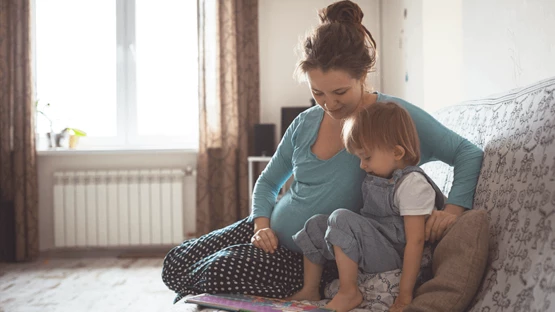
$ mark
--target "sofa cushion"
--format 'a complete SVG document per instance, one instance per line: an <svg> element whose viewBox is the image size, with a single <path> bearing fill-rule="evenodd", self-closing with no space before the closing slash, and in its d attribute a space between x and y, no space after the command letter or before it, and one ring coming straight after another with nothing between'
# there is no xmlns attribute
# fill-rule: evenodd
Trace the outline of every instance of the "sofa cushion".
<svg viewBox="0 0 555 312"><path fill-rule="evenodd" d="M414 300L404 311L463 311L471 302L481 282L488 258L488 224L487 215L484 210L471 210L464 213L457 220L448 230L435 249L432 261L433 278L425 283L416 290Z"/></svg>
<svg viewBox="0 0 555 312"><path fill-rule="evenodd" d="M555 219L555 77L522 88L486 98L467 102L441 110L435 116L439 121L484 149L484 159L474 201L474 209L486 210L490 221L489 262L483 282L470 308L471 311L551 311L555 309L555 238L553 226ZM437 162L424 165L424 169L447 194L452 181L452 168Z"/></svg>

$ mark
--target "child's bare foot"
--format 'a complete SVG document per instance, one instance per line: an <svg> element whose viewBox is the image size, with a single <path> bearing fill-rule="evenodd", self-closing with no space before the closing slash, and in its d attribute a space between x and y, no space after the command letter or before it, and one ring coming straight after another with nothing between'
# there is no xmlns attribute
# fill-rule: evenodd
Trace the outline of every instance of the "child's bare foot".
<svg viewBox="0 0 555 312"><path fill-rule="evenodd" d="M345 289L340 287L339 291L334 297L324 308L334 310L338 312L346 312L351 310L355 308L361 304L363 300L363 297L357 286L356 287Z"/></svg>
<svg viewBox="0 0 555 312"><path fill-rule="evenodd" d="M319 293L318 289L313 290L309 289L302 288L299 292L296 293L292 296L283 299L288 301L295 300L299 301L304 300L313 301L317 301L321 300L321 297Z"/></svg>

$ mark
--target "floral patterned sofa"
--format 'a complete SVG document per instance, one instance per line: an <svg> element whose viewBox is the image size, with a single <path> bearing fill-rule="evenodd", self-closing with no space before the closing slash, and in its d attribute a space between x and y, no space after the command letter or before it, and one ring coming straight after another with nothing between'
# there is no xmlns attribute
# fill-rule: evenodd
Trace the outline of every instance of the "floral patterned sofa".
<svg viewBox="0 0 555 312"><path fill-rule="evenodd" d="M489 259L482 283L469 307L468 311L555 311L555 236L552 229L555 224L555 77L525 87L487 98L467 102L439 111L436 116L444 124L484 149L484 158L474 202L474 208L487 211L489 222ZM426 169L446 194L452 181L452 170L445 165L439 163L427 165Z"/></svg>
<svg viewBox="0 0 555 312"><path fill-rule="evenodd" d="M554 233L555 213L555 77L525 87L482 99L466 102L440 110L434 115L439 121L484 149L484 158L474 202L474 209L486 211L489 224L489 256L480 285L465 310L474 312L507 311L555 311L555 237ZM354 311L386 311L398 292L399 270L378 274L359 275L359 284L366 300ZM433 162L422 166L433 179L446 195L449 191L453 176L452 168L440 162ZM325 297L330 298L338 291L337 279L325 288ZM452 309L406 309L410 311L451 311ZM179 311L195 311L198 307L187 304L188 308L180 307ZM317 305L324 305L328 300L321 300Z"/></svg>

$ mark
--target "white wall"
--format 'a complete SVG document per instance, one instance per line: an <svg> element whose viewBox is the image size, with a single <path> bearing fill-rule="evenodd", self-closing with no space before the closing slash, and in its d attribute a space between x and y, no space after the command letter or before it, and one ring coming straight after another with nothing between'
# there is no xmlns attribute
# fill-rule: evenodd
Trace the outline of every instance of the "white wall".
<svg viewBox="0 0 555 312"><path fill-rule="evenodd" d="M196 153L176 151L157 152L149 151L129 152L123 151L121 152L105 152L89 153L79 152L71 154L65 153L51 154L39 153L38 160L39 212L39 245L41 251L53 249L54 245L53 182L53 172L60 170L116 169L153 168L186 168L189 164L196 168ZM184 206L184 237L195 231L196 212L195 206L190 204ZM196 194L195 183L194 179L186 179L184 190L185 202L195 202Z"/></svg>
<svg viewBox="0 0 555 312"><path fill-rule="evenodd" d="M383 40L381 61L382 59L382 92L402 98L406 99L416 105L421 105L424 97L423 63L424 57L423 38L422 5L421 1L407 0L393 0L389 1L382 1L381 16L382 22L382 36Z"/></svg>
<svg viewBox="0 0 555 312"><path fill-rule="evenodd" d="M462 36L462 16L461 12L462 0L424 0L422 14L423 26L423 67L424 95L422 107L429 112L433 112L440 108L458 103L462 100L462 69L463 63Z"/></svg>
<svg viewBox="0 0 555 312"><path fill-rule="evenodd" d="M450 105L460 101L462 56L461 43L461 5L460 0L452 0L448 1L440 0L388 0L382 2L382 36L384 41L382 59L382 74L383 92L402 98L429 111L433 111L446 104Z"/></svg>
<svg viewBox="0 0 555 312"><path fill-rule="evenodd" d="M382 38L384 38L382 65L383 92L399 96L431 112L443 107L524 86L548 77L555 76L555 0L491 0L487 1L471 0L382 0ZM403 19L403 11L407 7L407 18ZM408 81L403 80L408 72Z"/></svg>
<svg viewBox="0 0 555 312"><path fill-rule="evenodd" d="M300 38L305 36L310 29L318 25L317 11L336 1L327 0L259 0L259 25L261 109L260 123L274 123L276 127L276 139L281 131L280 127L281 107L288 106L309 106L311 95L306 85L298 83L292 76L298 59L297 46ZM363 24L369 29L377 43L379 49L381 44L379 12L380 0L358 0L354 2L359 4L364 13ZM380 90L380 82L376 73L369 77L369 84L376 89Z"/></svg>
<svg viewBox="0 0 555 312"><path fill-rule="evenodd" d="M407 46L407 37L404 32L406 21L403 15L403 11L406 5L406 1L396 0L391 1L382 1L380 16L387 18L382 21L381 33L382 39L381 55L380 56L382 68L381 77L382 87L382 91L402 98L406 98L406 87L405 76L408 54L403 52L408 50L402 48ZM421 25L412 25L407 29L415 29L417 34L421 32ZM412 51L417 50L413 48Z"/></svg>
<svg viewBox="0 0 555 312"><path fill-rule="evenodd" d="M505 91L530 84L542 79L555 76L555 0L490 0L486 1L472 0L464 0L462 5L463 49L464 58L463 69L463 93L466 98L471 99Z"/></svg>

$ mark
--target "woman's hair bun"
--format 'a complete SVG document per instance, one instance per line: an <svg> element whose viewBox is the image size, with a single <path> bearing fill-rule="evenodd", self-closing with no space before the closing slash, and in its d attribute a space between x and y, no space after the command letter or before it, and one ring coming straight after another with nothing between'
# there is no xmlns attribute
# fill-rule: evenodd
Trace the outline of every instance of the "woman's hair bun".
<svg viewBox="0 0 555 312"><path fill-rule="evenodd" d="M355 3L348 0L335 2L319 12L319 16L322 23L334 23L332 22L344 23L361 24L364 15L360 7Z"/></svg>

